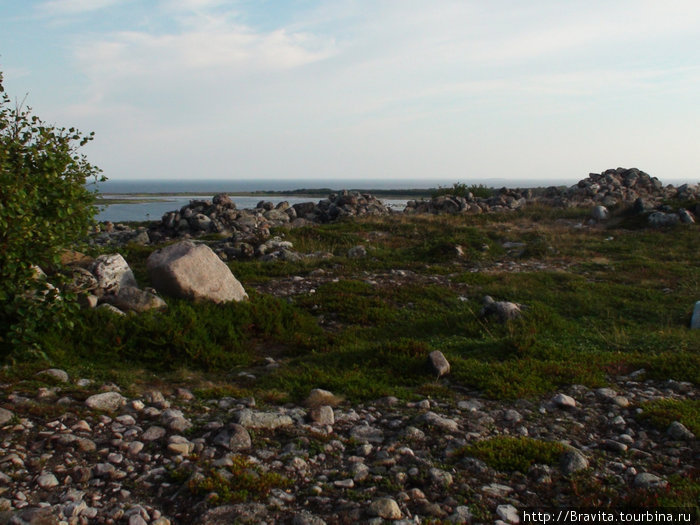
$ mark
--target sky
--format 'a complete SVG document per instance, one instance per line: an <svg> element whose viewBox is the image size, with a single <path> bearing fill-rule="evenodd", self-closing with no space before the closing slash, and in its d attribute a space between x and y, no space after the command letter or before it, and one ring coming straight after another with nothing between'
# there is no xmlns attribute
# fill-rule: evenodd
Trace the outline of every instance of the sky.
<svg viewBox="0 0 700 525"><path fill-rule="evenodd" d="M284 0L0 0L0 65L6 91L49 123L95 133L95 140L82 150L111 180L184 179L448 180L470 182L490 179L541 180L572 184L591 173L618 167L636 167L668 183L700 182L700 3L696 0Z"/></svg>

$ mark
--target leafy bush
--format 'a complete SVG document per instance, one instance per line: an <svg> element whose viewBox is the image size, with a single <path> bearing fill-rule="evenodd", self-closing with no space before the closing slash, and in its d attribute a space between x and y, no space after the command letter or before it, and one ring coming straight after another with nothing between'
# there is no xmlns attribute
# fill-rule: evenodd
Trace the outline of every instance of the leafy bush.
<svg viewBox="0 0 700 525"><path fill-rule="evenodd" d="M20 105L12 107L9 96L5 94L0 73L0 305L0 356L26 357L39 351L35 338L37 327L68 319L65 315L68 302L55 300L56 296L42 279L35 278L34 265L47 269L58 263L61 248L85 235L95 213L94 196L84 185L89 177L96 177L100 170L89 164L84 156L77 154L77 149L92 140L92 134L85 136L73 128L67 129L47 125Z"/></svg>

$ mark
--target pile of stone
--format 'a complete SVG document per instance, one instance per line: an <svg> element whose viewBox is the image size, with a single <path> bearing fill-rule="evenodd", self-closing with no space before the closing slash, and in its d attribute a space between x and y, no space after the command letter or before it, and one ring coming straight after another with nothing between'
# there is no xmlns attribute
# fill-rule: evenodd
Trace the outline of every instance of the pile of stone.
<svg viewBox="0 0 700 525"><path fill-rule="evenodd" d="M700 394L692 384L644 380L642 372L616 378L611 387L594 389L574 385L538 399L497 401L481 398L477 392L458 391L449 402L425 399L406 402L389 397L362 404L349 404L328 391L313 390L304 404L260 409L253 398L199 397L182 384L126 394L118 386L69 377L65 371L50 369L15 385L0 384L0 523L22 524L39 523L162 525L193 523L208 525L223 523L337 524L438 521L447 523L504 522L516 524L526 508L579 506L587 487L624 498L673 487L674 481L693 474L698 457L697 437L678 420L660 429L641 416L645 401L663 399L694 399ZM522 472L498 468L465 452L468 446L488 439L521 436L567 446L558 461L549 464L535 463ZM226 487L243 461L251 476L274 475L288 483L250 494L248 503L226 502ZM449 381L449 365L434 355L441 381ZM577 476L582 493L572 492L572 476ZM203 492L193 490L214 479Z"/></svg>
<svg viewBox="0 0 700 525"><path fill-rule="evenodd" d="M436 196L430 199L416 200L409 200L403 213L414 214L426 213L433 214L440 214L447 213L451 214L464 213L472 214L505 212L518 210L525 206L529 199L533 199L531 190L525 190L502 188L494 195L488 198L475 197L470 191L466 196L444 195Z"/></svg>
<svg viewBox="0 0 700 525"><path fill-rule="evenodd" d="M133 228L127 224L118 223L116 224L109 221L97 225L87 241L92 245L103 246L121 246L129 244L137 244L144 245L149 244L151 240L148 229L143 226Z"/></svg>
<svg viewBox="0 0 700 525"><path fill-rule="evenodd" d="M316 203L308 202L290 205L286 200L277 204L267 201L261 201L252 209L237 209L236 205L227 195L221 194L214 196L212 200L194 200L179 210L166 213L159 222L148 231L151 242L158 242L168 239L203 235L207 233L231 234L234 238L232 242L243 242L242 237L269 237L269 228L282 226L298 227L316 223L324 223L351 216L384 215L391 213L390 209L372 195L354 192L342 191Z"/></svg>
<svg viewBox="0 0 700 525"><path fill-rule="evenodd" d="M607 218L607 208L620 207L632 208L639 213L649 214L655 212L662 214L650 218L650 224L656 226L682 222L687 223L694 222L692 217L700 212L700 204L695 204L692 210L677 209L661 203L668 200L689 201L698 201L700 197L700 185L664 186L659 180L638 169L617 168L607 170L599 174L593 173L570 188L550 187L540 191L502 188L489 198L481 198L469 193L465 196L441 195L429 199L408 201L404 213L456 214L461 213L473 214L515 211L534 203L557 207L593 207L595 220L603 220Z"/></svg>
<svg viewBox="0 0 700 525"><path fill-rule="evenodd" d="M599 174L591 173L588 178L582 180L564 192L567 200L580 206L600 204L609 207L633 203L639 199L651 205L655 205L664 200L674 199L685 200L697 200L700 195L700 188L686 184L677 188L672 185L664 186L659 179L648 174L636 168L617 168L607 170Z"/></svg>

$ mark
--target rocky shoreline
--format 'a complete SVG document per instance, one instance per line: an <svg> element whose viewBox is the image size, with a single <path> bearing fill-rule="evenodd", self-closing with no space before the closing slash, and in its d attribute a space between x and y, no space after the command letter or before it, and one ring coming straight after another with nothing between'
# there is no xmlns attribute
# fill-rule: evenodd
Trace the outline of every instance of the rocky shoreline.
<svg viewBox="0 0 700 525"><path fill-rule="evenodd" d="M518 512L526 508L618 505L625 502L653 504L655 491L672 490L679 479L697 479L698 442L691 432L677 421L660 430L643 417L643 404L648 401L698 399L698 389L689 383L644 381L642 371L611 378L611 387L594 389L573 385L552 396L531 400L495 401L482 398L475 392L458 391L451 401L424 400L409 402L388 398L352 406L326 391L314 390L303 406L259 407L253 398L200 397L184 386L126 394L115 385L70 378L62 370L45 370L30 381L1 386L7 409L0 410L0 510L0 524L51 524L126 523L134 525L253 523L323 524L444 522L459 523L518 522ZM468 448L476 442L515 437L562 446L553 463L534 462L519 471L491 465ZM235 492L236 481L245 475L255 482ZM280 365L271 356L255 373Z"/></svg>
<svg viewBox="0 0 700 525"><path fill-rule="evenodd" d="M591 207L591 220L595 222L606 221L610 216L610 209L624 209L645 217L651 227L660 227L683 223L692 224L700 213L700 189L699 185L665 186L657 179L637 169L618 168L591 175L569 188L550 187L539 191L503 188L486 198L472 195L443 195L421 200L409 200L403 212L396 212L372 195L345 191L332 194L316 203L308 202L291 205L285 201L275 204L262 200L252 209L238 209L227 195L219 194L211 200L194 200L179 210L169 212L150 226L133 229L126 225L103 224L90 241L99 245L117 245L129 243L156 244L169 240L195 238L211 234L227 237L226 242L216 250L224 259L260 257L279 251L280 246L261 246L264 242L270 241L270 228L293 228L331 222L350 217L375 216L397 214L472 214L512 212L536 205L562 208L577 207ZM294 256L282 251L282 256ZM677 202L676 206L664 203Z"/></svg>

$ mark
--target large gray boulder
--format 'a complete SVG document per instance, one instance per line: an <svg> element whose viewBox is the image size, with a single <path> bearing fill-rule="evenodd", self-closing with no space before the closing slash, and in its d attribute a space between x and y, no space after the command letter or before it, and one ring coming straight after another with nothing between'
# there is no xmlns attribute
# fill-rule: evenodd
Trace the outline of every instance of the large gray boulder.
<svg viewBox="0 0 700 525"><path fill-rule="evenodd" d="M154 288L158 291L167 295L199 301L208 300L218 303L244 300L248 297L242 285L233 275L230 270L208 246L188 241L183 241L153 252L147 260L147 266Z"/></svg>

